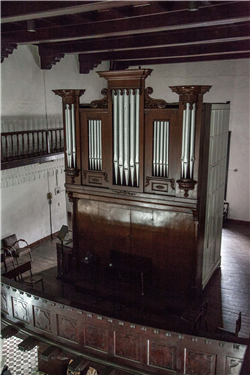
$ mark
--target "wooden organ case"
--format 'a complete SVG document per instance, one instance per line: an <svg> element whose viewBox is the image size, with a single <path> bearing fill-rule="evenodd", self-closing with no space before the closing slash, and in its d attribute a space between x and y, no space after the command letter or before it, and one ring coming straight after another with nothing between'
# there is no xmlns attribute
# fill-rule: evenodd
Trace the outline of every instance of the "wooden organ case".
<svg viewBox="0 0 250 375"><path fill-rule="evenodd" d="M57 95L62 96L65 133L65 155L66 189L73 207L73 241L77 267L76 272L81 273L81 263L88 252L97 254L101 263L109 260L112 253L124 255L131 260L131 267L136 263L135 259L151 265L151 281L153 287L185 295L195 295L200 293L220 263L220 243L222 223L225 173L226 167L226 148L228 128L228 107L212 109L213 104L203 104L203 96L212 86L180 86L170 87L179 97L179 103L168 104L163 100L152 99L153 88L145 87L145 79L152 73L151 69L97 72L108 81L108 88L102 89L103 99L93 101L88 105L79 105L79 99L85 90L53 90ZM218 135L220 140L214 141Z"/></svg>

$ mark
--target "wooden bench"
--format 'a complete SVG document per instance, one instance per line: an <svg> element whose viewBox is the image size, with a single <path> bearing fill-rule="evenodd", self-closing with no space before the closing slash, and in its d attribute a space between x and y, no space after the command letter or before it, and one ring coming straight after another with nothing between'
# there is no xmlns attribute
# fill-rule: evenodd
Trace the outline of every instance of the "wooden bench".
<svg viewBox="0 0 250 375"><path fill-rule="evenodd" d="M16 267L12 270L9 271L2 275L10 279L15 279L15 281L18 281L33 288L37 283L41 282L43 292L44 290L43 278L39 276L34 276L32 273L31 262L29 261L25 263ZM23 274L27 272L29 272L30 276L28 277L24 277Z"/></svg>

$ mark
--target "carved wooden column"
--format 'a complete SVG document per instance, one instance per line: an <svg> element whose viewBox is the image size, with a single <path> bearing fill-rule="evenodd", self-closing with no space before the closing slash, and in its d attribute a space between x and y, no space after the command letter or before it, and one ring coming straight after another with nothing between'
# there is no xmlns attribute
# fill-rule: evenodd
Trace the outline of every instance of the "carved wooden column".
<svg viewBox="0 0 250 375"><path fill-rule="evenodd" d="M62 96L63 111L64 133L65 155L65 168L66 176L70 176L72 185L75 183L80 184L80 180L75 182L75 179L79 176L80 166L80 157L79 152L80 148L80 144L79 113L79 100L80 96L84 94L85 90L73 90L69 89L67 90L64 89L60 90L51 90L57 95Z"/></svg>
<svg viewBox="0 0 250 375"><path fill-rule="evenodd" d="M184 197L189 197L189 191L194 189L198 179L198 162L199 156L200 136L201 114L203 99L203 95L210 90L211 86L171 86L170 88L179 95L179 109L182 113L182 143L181 166L181 174L180 178L177 182L179 186L179 189L184 190Z"/></svg>

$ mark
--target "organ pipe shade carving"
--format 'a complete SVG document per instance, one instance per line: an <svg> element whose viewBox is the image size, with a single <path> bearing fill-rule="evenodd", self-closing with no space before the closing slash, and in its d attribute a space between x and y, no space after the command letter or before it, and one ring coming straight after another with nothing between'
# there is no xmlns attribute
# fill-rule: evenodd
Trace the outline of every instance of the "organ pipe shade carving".
<svg viewBox="0 0 250 375"><path fill-rule="evenodd" d="M139 89L117 89L112 90L113 106L113 156L114 178L114 185L132 186L139 187L139 97L140 99Z"/></svg>
<svg viewBox="0 0 250 375"><path fill-rule="evenodd" d="M74 104L68 105L70 104L66 104L65 109L65 120L66 140L66 148L67 166L70 168L76 168L76 149L75 128L75 115Z"/></svg>
<svg viewBox="0 0 250 375"><path fill-rule="evenodd" d="M153 176L160 177L168 177L169 161L169 121L154 121L154 125L153 146Z"/></svg>
<svg viewBox="0 0 250 375"><path fill-rule="evenodd" d="M182 139L182 144L181 167L181 179L193 179L194 158L195 140L195 122L196 104L186 103L185 109L183 111L183 116Z"/></svg>
<svg viewBox="0 0 250 375"><path fill-rule="evenodd" d="M89 152L89 170L101 171L102 169L102 147L101 126L101 120L88 120L88 130Z"/></svg>

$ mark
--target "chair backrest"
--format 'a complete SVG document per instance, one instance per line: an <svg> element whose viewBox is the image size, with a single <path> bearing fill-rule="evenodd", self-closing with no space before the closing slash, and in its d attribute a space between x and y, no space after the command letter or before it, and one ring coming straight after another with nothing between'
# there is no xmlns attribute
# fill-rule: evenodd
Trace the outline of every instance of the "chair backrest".
<svg viewBox="0 0 250 375"><path fill-rule="evenodd" d="M8 271L1 276L3 276L10 279L17 279L15 278L19 277L19 271L18 267L13 269L9 271Z"/></svg>
<svg viewBox="0 0 250 375"><path fill-rule="evenodd" d="M238 334L241 328L241 312L239 312L238 319L236 321L235 336L238 336Z"/></svg>
<svg viewBox="0 0 250 375"><path fill-rule="evenodd" d="M13 234L9 236L4 238L3 240L2 238L2 246L4 247L13 246L13 245L17 240L16 234ZM19 248L19 246L18 241L15 245L15 248Z"/></svg>

